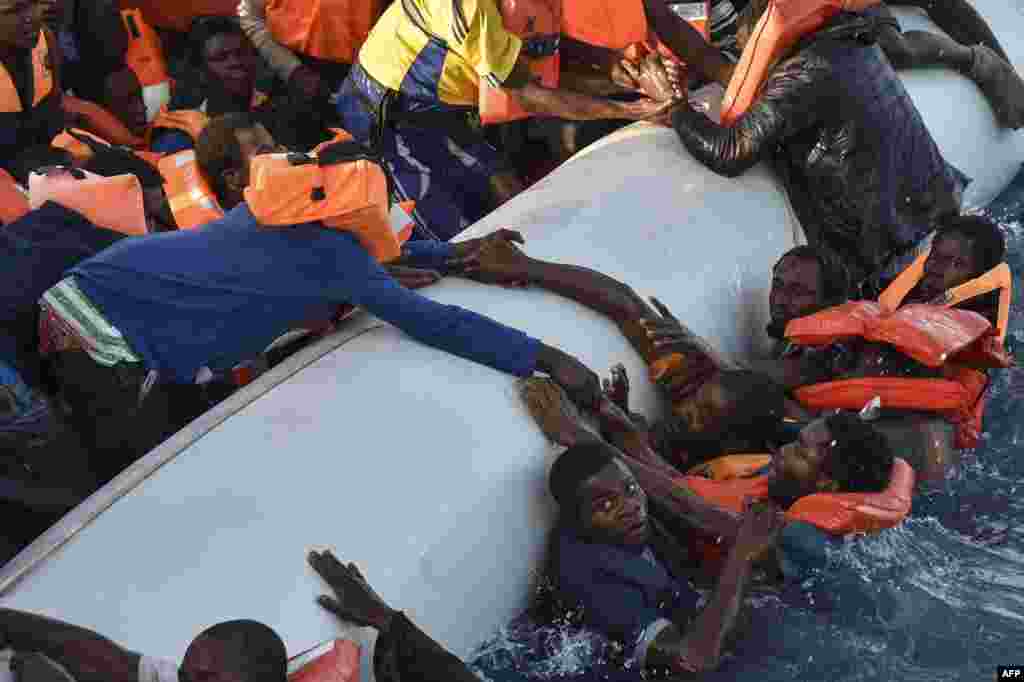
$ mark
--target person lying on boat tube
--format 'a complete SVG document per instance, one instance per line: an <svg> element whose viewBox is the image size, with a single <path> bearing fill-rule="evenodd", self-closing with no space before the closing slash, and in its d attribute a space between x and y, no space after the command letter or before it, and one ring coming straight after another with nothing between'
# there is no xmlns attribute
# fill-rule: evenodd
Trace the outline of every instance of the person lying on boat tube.
<svg viewBox="0 0 1024 682"><path fill-rule="evenodd" d="M492 241L521 240L519 233L503 231L455 245L431 242L401 246L396 232L409 222L390 207L388 177L376 156L341 132L314 157L284 153L264 127L245 114L231 114L213 120L202 132L195 151L199 168L228 214L197 229L126 239L74 267L42 297L41 348L51 350L55 372L72 408L91 423L84 437L94 456L108 458L111 470L126 466L182 426L170 416L163 386L200 383L260 354L269 344L298 322L327 317L344 303L362 307L421 342L512 375L528 376L537 371L547 372L585 403L595 404L601 389L597 376L576 359L517 330L458 306L442 305L409 290L393 277L396 271L412 287L435 283L443 273L458 273L475 250ZM353 186L371 188L372 202L347 190Z"/></svg>
<svg viewBox="0 0 1024 682"><path fill-rule="evenodd" d="M234 620L218 623L206 629L191 641L180 664L128 650L100 634L78 626L29 612L0 608L0 649L9 648L15 650L11 665L15 681L45 679L70 682L286 682L288 660L284 643L278 634L268 626L252 620Z"/></svg>
<svg viewBox="0 0 1024 682"><path fill-rule="evenodd" d="M779 13L768 11L777 0L753 0L741 14L738 40L745 52L724 100L720 125L682 99L671 115L671 123L686 148L713 172L735 178L762 160L775 160L811 246L827 246L842 256L856 285L863 285L868 294L877 292L879 279L895 275L914 258L914 250L940 217L959 214L962 190L969 180L945 160L896 72L874 42L887 20L869 13L839 13L791 47L780 38Z"/></svg>
<svg viewBox="0 0 1024 682"><path fill-rule="evenodd" d="M608 397L592 415L600 435L581 418L579 411L560 388L546 380L535 378L524 381L521 396L544 434L554 442L575 449L607 452L625 463L649 498L655 515L679 540L690 544L707 577L718 575L723 549L733 544L746 498L770 501L786 512L786 522L775 553L761 564L772 577L805 578L812 570L825 568L831 540L852 533L874 532L897 525L909 513L915 473L905 461L895 457L885 438L867 422L847 413L816 419L801 430L796 440L775 451L770 457L743 457L711 467L702 467L683 475L651 448L644 424L635 420ZM573 562L566 562L563 571L572 570Z"/></svg>
<svg viewBox="0 0 1024 682"><path fill-rule="evenodd" d="M691 331L655 298L651 307L630 286L588 268L532 259L513 244L494 244L482 249L468 269L468 276L490 283L539 286L572 299L614 321L650 369L651 375L671 403L673 416L651 427L658 452L683 469L716 454L757 451L759 441L773 429L744 428L744 424L766 425L781 416L767 398L771 392L768 376L791 391L842 376L856 376L858 363L862 373L878 373L876 347L847 340L830 345L812 347L794 344L785 338L786 327L792 321L847 302L850 295L849 277L840 259L824 247L799 246L783 255L773 268L768 334L777 341L770 357L756 360L748 372L718 354L709 344ZM1005 271L1001 262L1006 249L1001 231L993 222L978 216L955 216L936 223L935 247L907 275L929 273L907 300L922 303L922 296L933 296L937 287L950 292L973 281L980 285ZM876 424L925 480L937 479L955 461L956 447L974 447L981 413L969 420L950 411L937 419L925 404L917 414L900 413L897 419L884 418ZM996 308L1002 309L998 291L955 303L983 311L1001 335L1006 323L998 321ZM787 399L783 415L801 422L811 418L816 411L794 399ZM847 409L860 410L871 396ZM896 287L889 289L886 299L894 299ZM907 359L899 361L899 368L907 369ZM738 441L730 444L723 434Z"/></svg>

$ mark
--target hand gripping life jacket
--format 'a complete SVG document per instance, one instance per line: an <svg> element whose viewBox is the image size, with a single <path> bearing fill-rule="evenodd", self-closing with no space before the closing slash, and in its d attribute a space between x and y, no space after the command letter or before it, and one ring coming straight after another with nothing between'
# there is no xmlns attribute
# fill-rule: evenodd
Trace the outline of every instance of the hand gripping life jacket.
<svg viewBox="0 0 1024 682"><path fill-rule="evenodd" d="M129 40L125 61L137 76L143 89L143 96L146 107L148 121L153 121L159 111L171 100L172 83L164 57L160 39L156 32L144 19L139 9L127 9L122 11L122 18Z"/></svg>
<svg viewBox="0 0 1024 682"><path fill-rule="evenodd" d="M752 31L731 79L722 102L721 125L732 126L756 100L773 66L794 46L804 37L819 29L830 19L841 12L858 12L878 4L880 0L770 0L768 6Z"/></svg>
<svg viewBox="0 0 1024 682"><path fill-rule="evenodd" d="M184 230L193 229L222 218L224 212L215 194L200 171L196 159L195 151L190 149L165 156L156 164L165 181L164 188L172 214L179 229Z"/></svg>
<svg viewBox="0 0 1024 682"><path fill-rule="evenodd" d="M77 169L62 169L45 175L33 173L29 177L29 205L34 210L50 200L82 215L95 225L127 235L141 235L147 233L147 225L141 185L135 175L128 174L110 177L105 177Z"/></svg>
<svg viewBox="0 0 1024 682"><path fill-rule="evenodd" d="M408 233L408 225L400 208L390 206L390 179L383 163L371 150L355 141L345 131L335 131L334 139L317 147L311 154L268 154L255 157L250 164L250 184L244 191L244 197L258 222L263 226L284 228L317 221L326 227L352 233L374 258L383 263L396 259L400 255L401 235Z"/></svg>
<svg viewBox="0 0 1024 682"><path fill-rule="evenodd" d="M870 533L896 526L910 513L915 477L914 469L903 459L895 457L889 483L884 491L873 493L817 493L798 499L785 514L786 520L806 522L832 535L840 536L852 533ZM689 475L681 479L687 487L707 502L736 513L742 513L744 498L765 499L768 494L768 476L740 477L725 480ZM723 466L719 470L728 468Z"/></svg>
<svg viewBox="0 0 1024 682"><path fill-rule="evenodd" d="M921 278L925 253L908 269L910 275L898 277L877 303L864 301L847 303L791 322L786 329L787 338L800 345L820 346L851 338L858 338L887 344L926 366L942 370L943 378L871 377L831 381L798 388L794 394L801 404L814 409L859 409L876 395L884 407L935 412L942 415L957 427L956 447L975 447L979 438L988 378L983 369L1008 367L1012 362L1003 347L1008 320L1012 283L1009 267L1004 263L985 274L947 292L941 304L911 304L894 309ZM959 303L996 289L1000 291L999 315L996 327L978 313L952 308Z"/></svg>
<svg viewBox="0 0 1024 682"><path fill-rule="evenodd" d="M530 73L546 88L558 88L560 66L559 49L562 3L558 0L500 0L499 7L505 29L523 39L521 53L529 58ZM519 105L513 96L482 79L480 84L479 105L480 116L482 124L490 124L527 118L530 114Z"/></svg>
<svg viewBox="0 0 1024 682"><path fill-rule="evenodd" d="M360 646L349 640L337 639L322 644L289 660L288 667L288 682L358 682L360 675Z"/></svg>
<svg viewBox="0 0 1024 682"><path fill-rule="evenodd" d="M350 64L354 62L360 48L387 4L384 0L266 0L265 14L269 30L276 41L295 52L326 61Z"/></svg>
<svg viewBox="0 0 1024 682"><path fill-rule="evenodd" d="M30 208L27 193L6 170L0 169L0 224L7 225L19 219L29 212Z"/></svg>
<svg viewBox="0 0 1024 682"><path fill-rule="evenodd" d="M27 112L24 108L16 87L6 67L0 64L0 114L7 114L20 113L28 115L31 110L36 108L45 98L53 92L55 85L48 38L45 29L40 31L38 39L32 51L33 90L31 104Z"/></svg>

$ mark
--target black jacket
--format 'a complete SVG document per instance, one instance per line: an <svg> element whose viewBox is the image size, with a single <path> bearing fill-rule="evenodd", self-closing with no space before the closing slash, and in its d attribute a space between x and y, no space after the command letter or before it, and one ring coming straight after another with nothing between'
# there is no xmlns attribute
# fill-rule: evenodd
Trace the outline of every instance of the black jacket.
<svg viewBox="0 0 1024 682"><path fill-rule="evenodd" d="M762 160L772 160L780 172L810 243L827 245L843 255L857 281L878 272L892 256L909 248L927 234L938 217L958 212L960 195L967 179L944 160L901 81L873 39L880 20L868 15L841 14L772 70L757 102L730 128L719 126L687 106L676 112L672 122L684 145L711 170L733 178Z"/></svg>

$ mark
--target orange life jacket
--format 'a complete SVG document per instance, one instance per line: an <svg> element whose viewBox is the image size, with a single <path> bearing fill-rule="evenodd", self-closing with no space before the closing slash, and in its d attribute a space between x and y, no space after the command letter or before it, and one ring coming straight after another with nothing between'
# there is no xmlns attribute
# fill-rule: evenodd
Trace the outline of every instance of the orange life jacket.
<svg viewBox="0 0 1024 682"><path fill-rule="evenodd" d="M29 212L30 208L27 193L6 170L0 169L0 224L6 225L19 219Z"/></svg>
<svg viewBox="0 0 1024 682"><path fill-rule="evenodd" d="M146 22L138 9L122 10L122 18L129 40L125 60L127 64L135 73L143 89L143 96L147 111L147 120L152 121L160 110L170 101L173 82L169 75L160 39L155 30Z"/></svg>
<svg viewBox="0 0 1024 682"><path fill-rule="evenodd" d="M146 147L146 140L136 136L116 117L98 104L67 95L63 99L63 107L66 112L78 115L80 119L80 125L89 132L110 143L117 146L126 146L134 149Z"/></svg>
<svg viewBox="0 0 1024 682"><path fill-rule="evenodd" d="M623 54L628 60L635 61L647 55L656 52L679 63L685 63L666 46L660 40L653 28L649 26L647 36L644 40L629 45L623 50ZM689 2L686 6L691 9L689 16L685 19L707 42L710 37L710 0L702 2Z"/></svg>
<svg viewBox="0 0 1024 682"><path fill-rule="evenodd" d="M79 170L66 170L46 175L32 173L29 177L29 204L32 209L36 209L48 201L52 201L81 214L95 225L128 235L140 235L148 232L141 185L135 175L128 174L110 177L105 177Z"/></svg>
<svg viewBox="0 0 1024 682"><path fill-rule="evenodd" d="M360 646L349 640L337 639L320 645L291 659L288 665L288 682L358 682L360 675Z"/></svg>
<svg viewBox="0 0 1024 682"><path fill-rule="evenodd" d="M268 154L255 157L250 164L250 184L244 191L245 199L259 223L267 227L287 227L318 221L328 228L351 232L375 259L381 262L392 261L400 255L400 235L408 226L395 221L395 209L390 206L390 184L385 168L369 149L353 141L348 133L335 129L335 138L319 146L310 154Z"/></svg>
<svg viewBox="0 0 1024 682"><path fill-rule="evenodd" d="M180 0L121 0L119 4L122 9L139 8L150 25L183 33L188 32L194 19L205 16L216 16L233 17L237 14L238 0L189 0L185 3Z"/></svg>
<svg viewBox="0 0 1024 682"><path fill-rule="evenodd" d="M505 28L509 31L523 39L522 53L530 58L529 67L531 73L546 88L558 88L560 61L558 50L560 34L562 3L558 0L500 0L499 7ZM513 96L499 88L492 86L482 79L480 84L479 105L481 122L485 124L497 123L525 118L531 115L517 103Z"/></svg>
<svg viewBox="0 0 1024 682"><path fill-rule="evenodd" d="M51 62L49 42L45 30L40 30L39 37L32 51L33 90L30 110L36 107L55 89L54 75ZM6 67L0 64L0 113L14 113L23 112L24 108L13 80Z"/></svg>
<svg viewBox="0 0 1024 682"><path fill-rule="evenodd" d="M767 454L735 454L716 458L693 466L687 472L687 476L699 476L717 481L731 480L741 478L749 478L761 469L770 464L772 457Z"/></svg>
<svg viewBox="0 0 1024 682"><path fill-rule="evenodd" d="M360 48L387 4L384 0L268 0L265 7L266 24L275 40L295 52L326 61L350 64L354 62Z"/></svg>
<svg viewBox="0 0 1024 682"><path fill-rule="evenodd" d="M571 0L563 4L561 15L562 34L577 41L614 50L622 50L633 44L645 42L649 35L649 27L642 0Z"/></svg>
<svg viewBox="0 0 1024 682"><path fill-rule="evenodd" d="M956 447L976 447L980 434L988 376L974 367L1007 367L1012 361L1003 349L1013 284L1009 267L1004 263L981 276L946 292L942 304L913 304L897 307L922 277L926 252L897 278L876 303L864 301L847 303L791 322L786 329L786 337L800 345L820 346L855 337L887 344L926 366L941 368L943 378L866 377L825 382L798 388L794 394L801 404L814 409L859 409L876 395L885 407L936 412L957 426ZM999 314L995 328L982 316L974 312L952 308L961 302L996 289L1000 290Z"/></svg>
<svg viewBox="0 0 1024 682"><path fill-rule="evenodd" d="M739 61L736 66L722 102L721 125L729 126L735 123L756 100L774 65L794 46L804 37L819 29L829 20L842 11L857 12L878 4L880 0L770 0L768 6L752 31Z"/></svg>
<svg viewBox="0 0 1024 682"><path fill-rule="evenodd" d="M910 513L915 477L914 469L903 459L895 457L889 484L884 491L876 493L817 493L798 499L785 514L786 520L806 522L832 535L844 535L852 533L871 533L895 526ZM681 480L690 490L712 504L736 513L742 513L745 498L764 499L768 494L768 476L722 480L688 475Z"/></svg>
<svg viewBox="0 0 1024 682"><path fill-rule="evenodd" d="M165 156L158 162L157 166L165 181L164 189L172 213L178 228L184 230L196 228L223 217L224 213L215 194L200 171L196 161L195 151L190 149Z"/></svg>

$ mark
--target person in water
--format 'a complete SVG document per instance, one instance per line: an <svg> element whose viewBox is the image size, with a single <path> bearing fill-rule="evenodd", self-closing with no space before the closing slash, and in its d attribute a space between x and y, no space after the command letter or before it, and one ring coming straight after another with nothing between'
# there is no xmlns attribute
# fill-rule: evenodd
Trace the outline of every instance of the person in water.
<svg viewBox="0 0 1024 682"><path fill-rule="evenodd" d="M737 527L734 545L708 604L698 612L699 596L687 581L685 552L648 520L645 494L612 448L588 446L575 447L561 455L552 468L549 487L560 503L563 541L560 548L565 590L581 598L590 625L635 646L635 657L645 669L668 670L678 676L715 670L734 629L750 577L751 559L770 549L781 527L781 516L771 503L746 510ZM374 592L353 563L345 566L329 552L310 552L309 563L332 588L337 597L321 596L318 603L341 619L380 631L373 654L376 678L381 681L418 680L425 682L477 679L462 662L428 637L403 614L391 608Z"/></svg>
<svg viewBox="0 0 1024 682"><path fill-rule="evenodd" d="M876 37L883 20L868 14L839 14L814 34L809 36L771 69L757 99L730 127L718 125L683 100L670 119L685 147L710 170L733 178L762 160L775 159L811 245L823 245L842 255L857 285L869 280L868 291L874 291L880 277L897 273L913 258L913 250L940 217L958 214L965 177L944 160L898 75L880 50L866 39ZM742 47L769 2L752 0L741 15L738 40Z"/></svg>
<svg viewBox="0 0 1024 682"><path fill-rule="evenodd" d="M191 46L190 62L197 75L197 87L177 89L168 106L170 112L199 112L206 119L229 113L250 112L269 130L276 140L290 148L309 149L328 139L319 118L319 110L304 99L293 97L282 91L267 93L257 90L257 52L236 21L225 17L205 17L195 21L189 35ZM171 153L194 147L195 140L189 132L161 127L159 119L154 124L154 134L151 148L156 152Z"/></svg>
<svg viewBox="0 0 1024 682"><path fill-rule="evenodd" d="M694 568L687 555L661 526L648 517L646 494L616 448L598 440L581 440L559 456L550 470L549 487L560 508L553 556L550 561L556 592L562 600L582 607L584 623L625 646L629 656L644 668L666 668L675 673L703 672L717 668L727 641L731 638L750 576L752 559L771 549L782 526L781 517L774 505L746 509L716 587L705 609L698 610L699 595L687 581Z"/></svg>
<svg viewBox="0 0 1024 682"><path fill-rule="evenodd" d="M221 374L256 356L290 327L305 320L327 318L342 303L360 306L424 343L517 376L527 376L538 370L548 373L589 404L596 401L601 387L596 375L572 357L517 330L457 306L438 304L403 287L350 233L310 223L286 229L266 229L258 223L244 198L252 157L281 150L265 128L243 113L216 118L202 132L196 151L198 165L228 214L198 229L127 239L69 270L65 279L43 294L44 342L61 351L54 353L55 373L71 406L76 425L93 454L107 459L106 475L112 475L183 425L170 420L161 384L191 384L205 376ZM462 261L487 242L522 238L506 230L454 246L437 243L407 244L401 262L419 285L436 282L441 273L459 273Z"/></svg>
<svg viewBox="0 0 1024 682"><path fill-rule="evenodd" d="M339 92L338 109L345 131L378 150L389 164L401 199L417 201L416 216L419 236L447 240L523 189L521 179L506 167L496 150L484 140L477 119L481 84L500 89L533 115L580 119L646 119L666 110L669 105L642 98L635 102L621 102L581 92L546 88L533 81L524 42L505 27L495 0L414 0L393 3L383 14L361 48L359 56Z"/></svg>
<svg viewBox="0 0 1024 682"><path fill-rule="evenodd" d="M695 531L715 543L732 544L742 520L738 506L746 496L767 500L787 511L801 498L819 493L871 493L884 491L890 482L895 458L885 439L871 425L845 413L813 421L801 430L797 439L776 450L766 471L757 471L758 477L716 481L697 476L684 476L651 448L647 430L609 399L603 400L596 414L602 436L587 427L567 395L550 381L532 378L523 384L523 400L546 437L566 447L615 448L650 500L658 518L681 540L690 539ZM826 566L833 539L829 532L805 520L787 519L772 555L763 557L763 567L772 573L798 579ZM731 494L736 485L742 486L742 494ZM703 571L714 573L714 567L705 564Z"/></svg>
<svg viewBox="0 0 1024 682"><path fill-rule="evenodd" d="M128 650L107 638L85 628L31 613L10 609L0 609L0 644L15 650L12 667L20 668L34 657L44 656L52 667L55 663L70 682L180 682L184 680L218 682L287 682L287 655L284 643L276 632L266 625L252 620L235 620L218 623L204 630L190 643L180 665L172 661L147 656Z"/></svg>
<svg viewBox="0 0 1024 682"><path fill-rule="evenodd" d="M744 368L719 355L710 345L687 328L656 298L650 306L629 285L589 268L533 259L513 244L489 244L467 263L466 276L490 284L537 286L566 297L601 314L613 321L651 370L651 375L670 403L670 416L650 429L657 449L679 467L692 466L703 460L731 452L760 452L778 436L778 423L794 406L787 406L782 390L768 373ZM779 299L788 298L797 289L790 287ZM806 283L819 291L820 282Z"/></svg>

